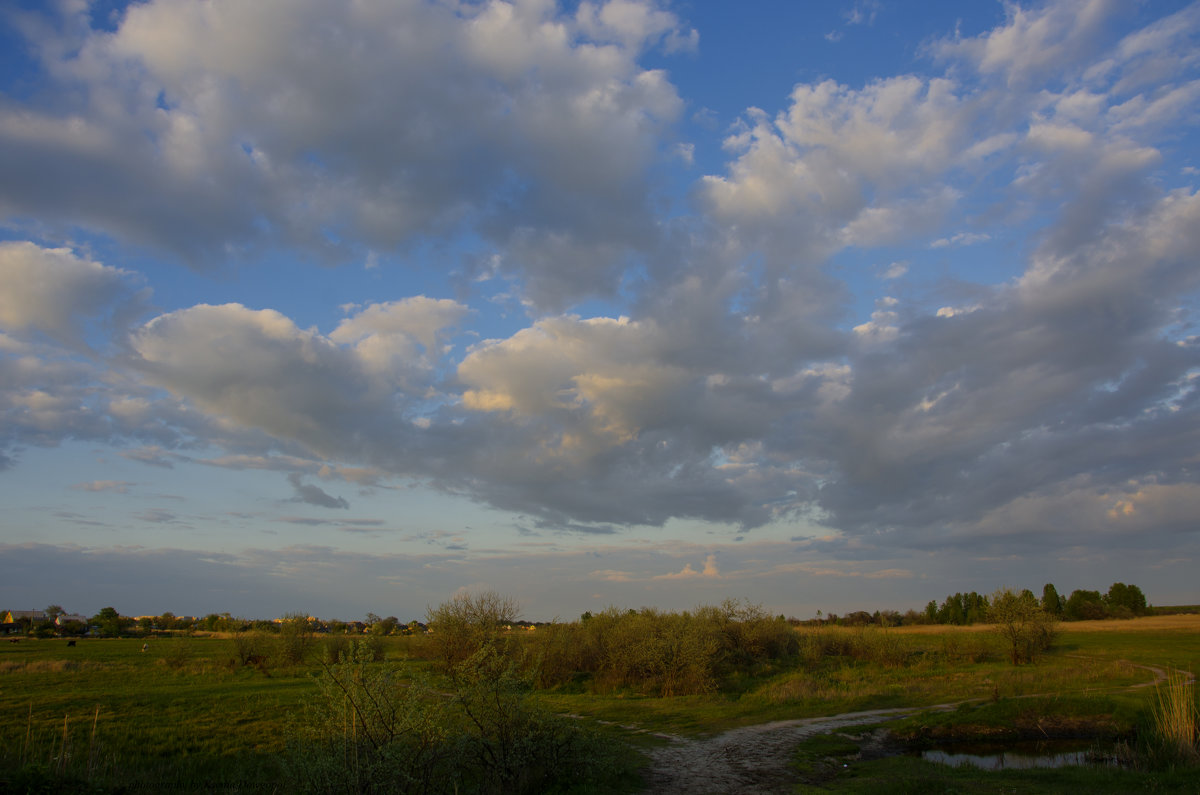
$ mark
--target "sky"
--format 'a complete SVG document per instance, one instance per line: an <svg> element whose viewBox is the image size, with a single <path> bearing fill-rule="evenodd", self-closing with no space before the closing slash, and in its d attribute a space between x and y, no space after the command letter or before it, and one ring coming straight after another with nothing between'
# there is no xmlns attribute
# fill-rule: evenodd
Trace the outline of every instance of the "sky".
<svg viewBox="0 0 1200 795"><path fill-rule="evenodd" d="M510 595L530 620L570 619L608 607L680 610L737 598L789 616L916 608L959 591L1138 584L1153 604L1198 603L1200 289L1200 2L1069 0L1042 3L551 0L101 0L14 1L0 15L0 607L266 617L292 612L350 620L372 612L411 620L462 590Z"/></svg>

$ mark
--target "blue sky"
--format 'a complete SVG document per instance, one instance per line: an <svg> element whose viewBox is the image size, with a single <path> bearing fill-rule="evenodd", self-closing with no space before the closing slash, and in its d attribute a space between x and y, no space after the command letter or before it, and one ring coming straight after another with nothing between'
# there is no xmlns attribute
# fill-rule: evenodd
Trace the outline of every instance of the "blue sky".
<svg viewBox="0 0 1200 795"><path fill-rule="evenodd" d="M531 619L569 618L607 606L679 609L741 597L788 615L918 606L956 591L1057 584L1060 592L1134 582L1157 604L1196 602L1198 338L1200 4L1179 2L924 3L862 2L376 2L170 0L7 4L0 23L0 606L269 616L291 611L351 619L373 612L410 619L463 588L511 594Z"/></svg>

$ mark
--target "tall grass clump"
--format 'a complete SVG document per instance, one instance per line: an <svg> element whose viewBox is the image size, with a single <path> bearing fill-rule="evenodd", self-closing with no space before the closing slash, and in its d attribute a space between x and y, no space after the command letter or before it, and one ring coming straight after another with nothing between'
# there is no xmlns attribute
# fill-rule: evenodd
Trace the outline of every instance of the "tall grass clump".
<svg viewBox="0 0 1200 795"><path fill-rule="evenodd" d="M0 745L0 792L30 792L105 791L103 781L112 774L113 760L105 754L98 735L100 706L84 721L71 721L69 714L64 714L60 728L54 721L35 720L32 702L21 738L6 738Z"/></svg>
<svg viewBox="0 0 1200 795"><path fill-rule="evenodd" d="M569 791L572 786L589 785L592 791L613 791L613 784L626 774L616 745L572 719L548 713L531 698L533 676L518 670L517 664L496 644L486 643L435 686L409 677L402 666L373 660L373 652L364 641L355 641L337 664L324 664L316 681L319 694L309 706L284 766L289 791L316 793L371 793L375 795L455 795L470 792L511 795Z"/></svg>
<svg viewBox="0 0 1200 795"><path fill-rule="evenodd" d="M1197 709L1193 682L1181 671L1171 669L1164 684L1156 685L1156 700L1153 711L1155 737L1160 750L1169 758L1176 761L1194 763L1200 760L1200 753L1197 748Z"/></svg>

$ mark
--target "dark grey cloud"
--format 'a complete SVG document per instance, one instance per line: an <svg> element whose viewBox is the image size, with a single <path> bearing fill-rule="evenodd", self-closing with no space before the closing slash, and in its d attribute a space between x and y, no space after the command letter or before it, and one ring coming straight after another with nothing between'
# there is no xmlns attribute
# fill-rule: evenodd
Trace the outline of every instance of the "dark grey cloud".
<svg viewBox="0 0 1200 795"><path fill-rule="evenodd" d="M178 515L169 511L162 509L152 509L135 514L135 518L145 522L156 524L183 524L184 522Z"/></svg>
<svg viewBox="0 0 1200 795"><path fill-rule="evenodd" d="M342 497L333 497L315 485L303 483L301 475L294 473L287 477L296 494L291 501L304 503L320 507L335 509L349 509L349 503Z"/></svg>

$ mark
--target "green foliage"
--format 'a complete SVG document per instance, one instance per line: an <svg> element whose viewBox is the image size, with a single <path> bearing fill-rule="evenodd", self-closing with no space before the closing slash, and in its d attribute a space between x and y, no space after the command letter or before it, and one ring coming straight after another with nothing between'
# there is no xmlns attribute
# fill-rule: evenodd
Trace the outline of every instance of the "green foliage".
<svg viewBox="0 0 1200 795"><path fill-rule="evenodd" d="M355 641L338 663L323 665L322 673L316 679L319 695L311 704L287 763L287 771L294 788L309 792L413 793L430 791L445 771L441 769L447 760L445 717L445 700L422 684L404 681L397 667L377 664L374 651L363 641Z"/></svg>
<svg viewBox="0 0 1200 795"><path fill-rule="evenodd" d="M989 621L995 625L995 630L1007 643L1012 664L1031 663L1039 653L1051 647L1056 634L1056 620L1052 615L1043 610L1032 593L1026 589L1018 594L1007 588L999 590L993 595L988 615Z"/></svg>
<svg viewBox="0 0 1200 795"><path fill-rule="evenodd" d="M1168 673L1166 682L1156 686L1156 698L1153 708L1155 751L1170 763L1195 764L1200 761L1200 748L1198 744L1198 714L1194 683L1182 672L1173 670Z"/></svg>
<svg viewBox="0 0 1200 795"><path fill-rule="evenodd" d="M315 645L315 637L306 614L298 612L286 614L279 624L279 636L277 644L278 657L283 664L290 665L297 665L303 662Z"/></svg>
<svg viewBox="0 0 1200 795"><path fill-rule="evenodd" d="M432 635L378 637L357 635L361 643L379 643L389 662L377 662L373 650L363 667L368 672L392 670L395 683L424 694L420 709L433 708L445 736L444 779L431 790L479 791L487 775L479 763L480 746L513 725L542 738L533 744L538 759L584 759L562 765L590 776L589 792L613 792L610 775L636 765L636 751L617 749L589 732L595 718L616 722L599 730L637 746L655 742L650 735L629 733L618 726L635 723L649 730L707 734L738 725L891 706L929 705L971 699L1037 715L1029 729L1040 732L1084 693L1111 693L1151 678L1149 673L1121 660L1154 665L1170 659L1190 668L1200 656L1200 636L1193 623L1151 618L1110 626L1064 625L1058 647L1040 657L1038 666L1011 666L995 632L964 628L794 627L748 605L729 603L678 614L613 609L584 621L539 626L536 631L498 631L488 655L426 683L419 673L438 669ZM305 789L299 768L285 781L280 764L289 740L301 741L292 720L322 698L311 674L320 671L326 648L292 668L272 661L268 678L245 666L230 666L232 637L151 640L148 653L141 653L143 639L83 639L71 650L61 638L0 644L0 791L26 791L22 783L67 792L81 778L70 767L60 776L48 768L67 717L71 760L84 761L97 705L99 709L96 745L103 750L101 776L85 782L89 790L264 793ZM625 623L657 632L659 623L701 628L718 641L711 659L715 690L657 699L659 683L632 681L620 688L604 686L595 673L603 639L634 639L615 631ZM1137 744L1153 732L1149 719L1153 687L1107 696L1103 710L1121 732L1132 732L1143 712L1147 718ZM304 734L313 763L344 769L346 756ZM486 732L468 718L460 693L473 703L501 704L514 719L506 724L473 707ZM41 767L13 786L27 727L37 752L29 762ZM568 783L543 777L536 762L529 777L512 785L561 792ZM1142 790L1140 785L1181 779L1123 777L1127 792ZM353 722L326 714L329 732L354 732ZM257 632L264 647L272 651L279 634L265 625ZM604 633L586 634L582 626L597 620L614 624ZM1057 693L1054 699L1016 698L1039 693ZM565 713L590 716L583 719L553 719ZM792 656L771 656L793 647ZM525 752L513 744L510 757ZM559 659L558 674L547 663Z"/></svg>
<svg viewBox="0 0 1200 795"><path fill-rule="evenodd" d="M1041 602L1041 606L1044 611L1056 617L1061 617L1064 609L1064 601L1053 584L1047 583L1044 587Z"/></svg>
<svg viewBox="0 0 1200 795"><path fill-rule="evenodd" d="M579 781L602 782L616 770L613 746L569 719L552 715L531 701L532 679L496 644L486 643L452 669L449 693L408 677L400 666L377 663L368 644L357 640L338 664L325 665L317 680L320 694L311 707L287 766L291 787L309 792L412 793L488 792L500 795L560 791Z"/></svg>
<svg viewBox="0 0 1200 795"><path fill-rule="evenodd" d="M499 793L541 793L564 787L571 782L604 779L610 770L609 759L614 753L599 737L586 731L575 721L551 714L531 700L533 677L520 669L496 644L486 644L456 668L454 673L455 703L463 715L462 730L453 742L453 762L460 784L456 791Z"/></svg>
<svg viewBox="0 0 1200 795"><path fill-rule="evenodd" d="M1132 617L1146 614L1147 610L1146 598L1138 586L1117 582L1112 585L1107 593L1103 598L1105 604L1113 615L1121 617Z"/></svg>
<svg viewBox="0 0 1200 795"><path fill-rule="evenodd" d="M1094 620L1106 618L1108 611L1102 596L1098 591L1093 591L1077 589L1070 594L1064 607L1064 617L1070 620Z"/></svg>
<svg viewBox="0 0 1200 795"><path fill-rule="evenodd" d="M958 593L947 597L933 615L935 623L957 625L967 625L985 621L989 605L987 598L971 590L968 594Z"/></svg>
<svg viewBox="0 0 1200 795"><path fill-rule="evenodd" d="M429 608L427 614L436 656L444 671L449 672L489 643L496 642L502 632L520 617L520 606L510 597L503 596L494 591L486 591L476 594L462 592L435 608Z"/></svg>
<svg viewBox="0 0 1200 795"><path fill-rule="evenodd" d="M97 627L101 635L108 637L118 637L121 633L123 626L127 623L131 623L132 619L123 619L113 607L109 606L101 609L91 620L93 624Z"/></svg>
<svg viewBox="0 0 1200 795"><path fill-rule="evenodd" d="M543 626L524 642L527 660L537 668L539 686L550 687L586 682L598 693L631 690L645 695L676 696L714 692L725 683L745 675L763 673L796 657L799 651L798 635L786 619L770 616L757 605L728 600L719 606L702 606L691 612L675 613L649 609L622 611L612 607L578 622Z"/></svg>

